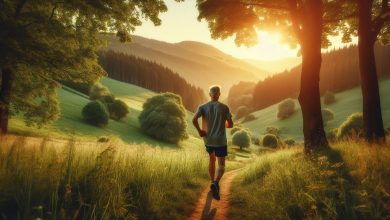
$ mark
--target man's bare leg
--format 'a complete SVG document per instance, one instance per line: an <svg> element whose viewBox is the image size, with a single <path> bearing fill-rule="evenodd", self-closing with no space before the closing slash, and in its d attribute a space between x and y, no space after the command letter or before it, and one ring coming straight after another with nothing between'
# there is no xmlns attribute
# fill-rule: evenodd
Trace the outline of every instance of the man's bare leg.
<svg viewBox="0 0 390 220"><path fill-rule="evenodd" d="M211 153L210 155L209 153L210 158L209 165L209 174L211 182L213 182L215 178L215 164L216 158L215 153Z"/></svg>
<svg viewBox="0 0 390 220"><path fill-rule="evenodd" d="M225 157L217 157L218 161L218 165L217 176L215 181L216 181L218 184L223 175L225 170Z"/></svg>

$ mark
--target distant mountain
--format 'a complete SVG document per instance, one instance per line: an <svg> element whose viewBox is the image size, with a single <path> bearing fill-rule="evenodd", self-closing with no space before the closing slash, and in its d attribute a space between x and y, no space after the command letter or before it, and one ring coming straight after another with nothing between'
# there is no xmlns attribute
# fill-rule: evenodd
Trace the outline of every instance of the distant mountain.
<svg viewBox="0 0 390 220"><path fill-rule="evenodd" d="M174 44L141 37L137 36L133 36L132 42L128 43L121 43L114 35L106 35L103 37L109 41L109 43L105 50L110 50L136 56L159 63L175 71L189 82L206 90L210 85L217 84L221 85L226 95L231 86L239 81L257 81L266 77L269 73L248 63L224 53L209 45L197 42L187 41Z"/></svg>
<svg viewBox="0 0 390 220"><path fill-rule="evenodd" d="M294 58L287 58L271 61L267 61L251 59L245 59L245 61L254 66L260 69L262 69L273 74L282 72L285 70L289 70L298 65L301 63L301 58L297 57L292 57Z"/></svg>

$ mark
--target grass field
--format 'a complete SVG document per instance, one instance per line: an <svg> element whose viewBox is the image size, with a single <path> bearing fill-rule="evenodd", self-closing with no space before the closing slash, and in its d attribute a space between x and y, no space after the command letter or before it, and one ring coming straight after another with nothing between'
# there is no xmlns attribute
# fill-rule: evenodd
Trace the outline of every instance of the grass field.
<svg viewBox="0 0 390 220"><path fill-rule="evenodd" d="M374 146L361 142L350 141L338 143L330 149L309 157L305 156L301 147L297 147L263 155L258 158L244 169L234 182L231 201L230 219L390 219L390 146Z"/></svg>
<svg viewBox="0 0 390 220"><path fill-rule="evenodd" d="M290 118L283 120L277 119L277 104L256 112L252 113L257 119L249 122L243 123L243 125L251 130L254 134L259 136L262 135L266 127L271 126L279 128L281 131L281 137L289 137L299 141L303 140L302 127L302 120L301 111L299 107L299 104L296 100L296 106L298 109ZM331 109L335 114L334 119L328 122L325 128L328 131L339 126L352 112L362 112L362 96L360 87L356 87L356 88L336 94L336 102L330 105L322 107ZM385 125L390 125L390 79L387 79L380 82L380 88L382 111L383 118Z"/></svg>
<svg viewBox="0 0 390 220"><path fill-rule="evenodd" d="M0 213L11 219L74 219L69 217L78 212L85 219L183 219L190 214L200 192L208 181L206 152L201 149L186 148L182 149L160 148L153 148L143 145L125 145L115 141L106 143L84 142L39 138L33 138L9 136L2 136L0 144Z"/></svg>
<svg viewBox="0 0 390 220"><path fill-rule="evenodd" d="M146 144L156 146L168 146L173 147L174 145L158 141L142 133L139 128L138 116L142 110L142 106L146 99L156 94L152 91L130 84L120 82L109 78L103 78L102 83L107 86L116 97L126 102L130 108L130 112L125 118L120 121L110 120L108 126L101 128L89 125L83 121L81 114L82 109L89 101L87 96L71 89L65 88L58 90L58 99L60 103L61 111L61 115L59 119L52 124L48 125L41 129L32 128L25 126L23 120L18 117L14 117L9 121L10 132L24 135L45 136L68 139L70 137L86 140L95 140L102 136L106 136L119 138L127 143ZM188 117L188 130L190 135L189 139L180 144L183 146L196 145L202 144L199 139L195 138L197 134L191 123L193 113L187 111Z"/></svg>

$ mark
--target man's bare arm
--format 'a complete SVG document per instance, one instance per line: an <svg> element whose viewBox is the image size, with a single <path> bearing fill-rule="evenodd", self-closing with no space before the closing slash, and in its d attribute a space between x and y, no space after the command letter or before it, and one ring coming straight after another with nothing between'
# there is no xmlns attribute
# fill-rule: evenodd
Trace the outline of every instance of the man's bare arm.
<svg viewBox="0 0 390 220"><path fill-rule="evenodd" d="M234 125L233 120L230 118L231 119L227 119L225 124L226 128L232 128Z"/></svg>
<svg viewBox="0 0 390 220"><path fill-rule="evenodd" d="M199 136L204 137L206 134L206 132L200 128L198 120L201 116L199 113L196 113L194 116L192 121L194 126L197 130L199 134Z"/></svg>

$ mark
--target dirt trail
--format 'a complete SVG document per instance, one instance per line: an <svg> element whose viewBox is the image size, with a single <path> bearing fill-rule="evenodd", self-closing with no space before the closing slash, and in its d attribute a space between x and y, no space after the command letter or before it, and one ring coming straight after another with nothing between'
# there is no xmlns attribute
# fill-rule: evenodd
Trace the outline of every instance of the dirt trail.
<svg viewBox="0 0 390 220"><path fill-rule="evenodd" d="M231 184L234 177L238 174L239 170L233 170L225 173L220 182L220 194L221 198L219 201L212 198L212 194L210 191L210 186L208 185L201 195L196 205L195 210L189 219L190 220L224 220L228 219L227 215L229 208Z"/></svg>

